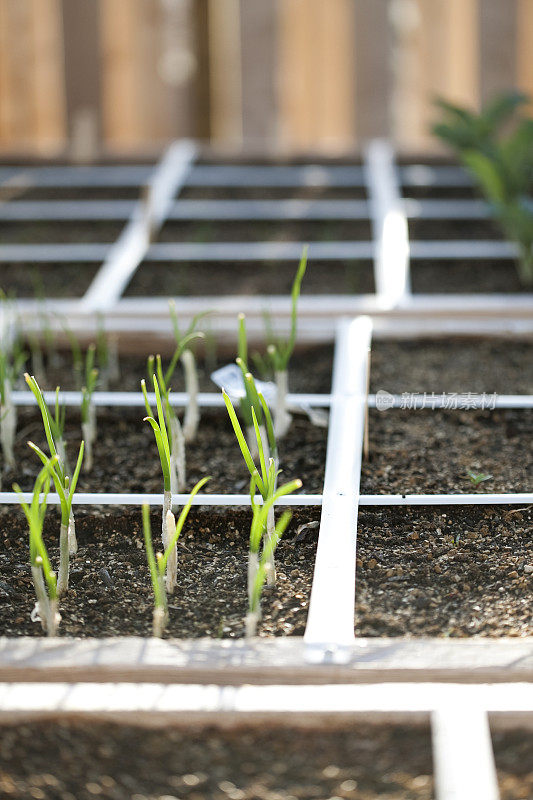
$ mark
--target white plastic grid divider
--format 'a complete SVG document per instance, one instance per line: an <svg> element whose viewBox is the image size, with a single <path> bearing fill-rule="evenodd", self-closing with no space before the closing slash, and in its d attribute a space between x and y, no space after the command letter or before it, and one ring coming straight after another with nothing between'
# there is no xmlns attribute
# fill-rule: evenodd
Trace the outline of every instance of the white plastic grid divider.
<svg viewBox="0 0 533 800"><path fill-rule="evenodd" d="M310 657L322 661L326 652L328 658L337 659L337 650L354 642L354 605L357 515L366 405L366 388L372 325L369 318L362 317L352 322L344 322L339 325L335 349L332 383L332 390L320 528L306 629L304 639L312 652Z"/></svg>
<svg viewBox="0 0 533 800"><path fill-rule="evenodd" d="M309 257L319 261L346 260L350 261L371 260L376 250L372 241L354 240L301 242L289 241L192 243L188 242L158 242L145 249L143 240L141 259L158 262L239 261L244 262L298 260L305 244L309 245ZM41 263L58 262L97 262L109 258L113 244L91 243L63 243L59 244L0 244L0 262L37 262ZM517 247L511 242L491 240L415 240L410 243L411 260L504 259L514 259L518 253Z"/></svg>
<svg viewBox="0 0 533 800"><path fill-rule="evenodd" d="M145 255L153 235L162 225L172 204L174 197L184 184L196 153L196 147L190 142L185 140L172 144L163 156L147 185L145 196L135 205L130 220L115 243L110 249L105 260L81 301L82 306L90 310L101 311L112 307L118 299Z"/></svg>
<svg viewBox="0 0 533 800"><path fill-rule="evenodd" d="M314 200L300 199L278 200L238 200L215 199L211 200L174 200L167 217L168 221L275 221L292 220L329 221L364 220L369 218L369 206L367 200ZM50 200L34 201L12 200L0 204L0 221L62 221L125 220L131 215L136 201L126 200ZM402 211L408 219L439 220L484 220L490 218L490 209L487 203L480 200L447 200L402 198L399 204Z"/></svg>
<svg viewBox="0 0 533 800"><path fill-rule="evenodd" d="M262 166L231 164L211 165L199 164L194 167L188 180L189 185L198 187L221 186L233 187L262 186L276 186L290 188L301 186L364 187L363 167L359 166L343 166L320 164L290 165L268 165ZM0 184L17 181L29 188L76 188L133 186L140 187L149 179L153 171L153 165L123 165L49 166L26 166L0 167ZM405 186L472 187L472 181L466 172L459 167L448 165L411 164L399 167L400 182Z"/></svg>
<svg viewBox="0 0 533 800"><path fill-rule="evenodd" d="M487 712L483 709L468 707L453 703L432 712L431 718L434 770L436 794L438 800L499 800L499 790Z"/></svg>
<svg viewBox="0 0 533 800"><path fill-rule="evenodd" d="M407 220L402 206L399 188L396 181L393 148L387 140L374 139L368 145L365 152L365 173L372 219L373 239L375 245L374 262L374 280L377 295L386 307L393 307L402 303L405 297L410 294L409 257L409 246Z"/></svg>
<svg viewBox="0 0 533 800"><path fill-rule="evenodd" d="M468 403L468 409L514 408L518 409L533 408L533 395L491 395L472 393L461 393L455 395L454 401L464 401ZM96 407L120 408L135 407L144 408L144 398L141 392L112 392L96 391L91 399ZM442 409L455 410L450 405L451 395L430 393L426 395L415 393L406 393L409 400L409 409L426 409L435 410ZM327 407L331 404L331 394L289 393L287 397L287 403L297 408L302 406ZM399 394L390 394L386 391L384 400L375 394L368 394L368 408L375 408L385 400L387 409L406 409L406 397ZM198 393L198 405L204 408L224 408L224 403L221 393ZM36 406L36 399L30 391L18 390L12 393L11 398L15 406ZM67 406L77 407L81 405L82 393L78 391L60 391L58 396L61 403ZM188 395L184 392L172 392L170 396L171 404L175 407L185 407L188 402ZM44 391L43 395L47 403L51 404L55 402L56 392ZM148 392L149 403L155 404L155 394Z"/></svg>

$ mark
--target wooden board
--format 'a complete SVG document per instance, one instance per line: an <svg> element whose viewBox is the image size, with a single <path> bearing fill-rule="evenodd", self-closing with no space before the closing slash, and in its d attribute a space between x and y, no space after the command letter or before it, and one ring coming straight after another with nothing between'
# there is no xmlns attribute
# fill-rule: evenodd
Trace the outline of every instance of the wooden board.
<svg viewBox="0 0 533 800"><path fill-rule="evenodd" d="M317 649L306 647L302 638L258 639L253 641L200 639L184 640L162 640L132 637L104 639L52 639L33 637L7 638L0 638L0 681L84 681L101 682L114 681L238 685L242 683L265 684L411 682L491 683L533 681L533 639L473 639L469 640L380 638L376 639L358 638L353 645L341 648L322 663L316 663Z"/></svg>

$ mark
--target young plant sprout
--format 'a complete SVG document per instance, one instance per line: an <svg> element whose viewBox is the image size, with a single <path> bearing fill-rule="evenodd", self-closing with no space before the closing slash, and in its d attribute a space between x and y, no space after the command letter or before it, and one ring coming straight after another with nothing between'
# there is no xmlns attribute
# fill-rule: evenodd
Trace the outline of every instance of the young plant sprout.
<svg viewBox="0 0 533 800"><path fill-rule="evenodd" d="M143 419L151 424L155 437L163 475L164 490L163 495L162 530L162 541L166 552L169 539L168 533L167 520L168 511L172 511L172 494L175 493L174 487L175 473L173 464L162 399L157 377L153 374L153 382L155 394L158 420L154 418L148 399L145 380L140 381L148 416ZM167 589L173 588L177 566L177 550L174 546L165 562L166 568L166 577ZM168 396L166 400L169 409Z"/></svg>
<svg viewBox="0 0 533 800"><path fill-rule="evenodd" d="M269 341L267 352L273 366L277 392L277 396L274 417L274 428L277 439L283 438L289 430L292 418L287 409L288 379L288 365L295 347L297 331L297 307L301 289L301 285L307 266L307 245L303 250L301 258L291 291L291 325L289 337L286 341L275 336L269 324L267 329Z"/></svg>
<svg viewBox="0 0 533 800"><path fill-rule="evenodd" d="M22 496L20 502L29 525L30 559L32 577L36 595L36 603L31 615L32 621L40 621L43 629L50 637L55 635L61 618L58 612L58 590L56 576L52 570L49 558L43 541L42 534L47 502L47 498L50 486L51 471L57 463L57 456L47 462L41 470L34 485L31 503L26 503L23 498L23 493L17 484L13 485L13 490Z"/></svg>
<svg viewBox="0 0 533 800"><path fill-rule="evenodd" d="M280 539L292 515L286 510L276 524L269 538L265 540L263 536L267 523L268 516L275 503L280 497L288 494L300 488L302 484L300 480L295 480L282 486L269 497L261 506L254 501L259 474L255 470L251 477L250 488L250 495L252 511L252 520L250 534L248 569L248 610L245 620L246 638L255 636L258 622L261 616L260 604L263 587L268 574L269 565L273 562L274 554ZM263 546L261 551L261 541L263 541Z"/></svg>
<svg viewBox="0 0 533 800"><path fill-rule="evenodd" d="M57 444L52 433L54 422L35 378L25 373L25 380L35 397L42 416L44 429L50 453L49 457L37 446L31 442L27 443L35 451L44 465L49 467L51 477L60 500L61 512L60 535L60 559L57 589L59 597L68 590L69 565L69 554L77 552L74 515L72 511L72 502L82 465L84 450L84 441L81 442L74 472L71 479L67 472L66 464L60 460Z"/></svg>
<svg viewBox="0 0 533 800"><path fill-rule="evenodd" d="M80 409L81 415L82 434L86 445L86 456L85 469L90 472L93 466L93 445L96 439L96 408L93 402L93 396L98 377L98 369L94 368L94 363L96 348L94 344L91 344L87 351L85 363L85 380L82 389L82 400Z"/></svg>
<svg viewBox="0 0 533 800"><path fill-rule="evenodd" d="M474 487L478 487L481 483L492 479L493 475L482 473L483 472L478 473L472 470L467 470L466 475L470 482Z"/></svg>
<svg viewBox="0 0 533 800"><path fill-rule="evenodd" d="M96 357L101 385L104 390L108 389L111 382L120 380L120 368L118 354L118 341L116 336L108 336L105 330L103 317L100 313L98 317L98 324L96 342Z"/></svg>
<svg viewBox="0 0 533 800"><path fill-rule="evenodd" d="M517 118L517 111L529 100L526 94L511 92L495 97L479 114L441 100L436 101L445 119L433 127L433 132L453 149L484 195L490 206L493 216L508 239L516 243L519 253L517 266L520 279L525 286L533 286L533 205L530 197L533 185L533 119Z"/></svg>
<svg viewBox="0 0 533 800"><path fill-rule="evenodd" d="M166 423L170 432L170 437L167 436L169 443L170 490L172 494L184 491L186 483L186 460L185 439L180 421L170 402L170 389L166 382L166 377L163 373L160 354L155 358L156 364L154 375L154 359L151 355L148 360L148 369L152 371L152 381L158 384L157 392L161 394L164 410L163 419ZM141 382L148 417L153 417L146 392L145 381Z"/></svg>
<svg viewBox="0 0 533 800"><path fill-rule="evenodd" d="M177 549L177 543L191 507L193 498L210 478L206 477L200 480L193 489L186 505L182 509L177 522L172 512L168 509L165 521L167 532L167 542L163 553L154 554L148 504L144 504L142 508L143 530L149 568L154 595L153 630L154 637L161 637L168 619L167 593L172 593L175 587L177 574L177 558L175 562L172 555ZM169 583L169 574L168 569L170 561L174 562L172 579Z"/></svg>
<svg viewBox="0 0 533 800"><path fill-rule="evenodd" d="M8 468L15 467L14 444L17 421L16 408L12 401L12 391L25 361L26 355L17 344L9 349L0 348L0 440L4 459Z"/></svg>
<svg viewBox="0 0 533 800"><path fill-rule="evenodd" d="M66 406L59 401L59 396L60 388L58 385L55 392L54 415L49 414L49 421L53 440L55 444L60 463L64 464L68 473L68 468L64 433L66 417Z"/></svg>
<svg viewBox="0 0 533 800"><path fill-rule="evenodd" d="M198 400L199 387L195 356L193 352L187 345L196 338L204 338L204 333L196 330L198 323L208 312L203 312L194 316L183 337L180 332L175 302L171 299L169 307L176 347L175 355L179 352L179 359L184 370L185 390L188 396L188 401L183 422L183 434L187 443L193 441L196 437L200 416ZM176 364L177 358L172 369L166 380L167 385L170 380Z"/></svg>
<svg viewBox="0 0 533 800"><path fill-rule="evenodd" d="M84 361L79 341L73 332L68 326L64 319L61 323L64 333L70 344L73 366L73 374L75 378L75 385L77 389L81 391L83 383L84 367Z"/></svg>
<svg viewBox="0 0 533 800"><path fill-rule="evenodd" d="M245 386L250 395L256 398L252 405L251 412L254 429L259 460L259 468L255 463L240 425L233 405L227 393L223 390L223 396L240 449L251 476L255 478L255 482L265 505L275 495L278 472L277 447L271 415L264 397L257 390L251 374L247 373L245 377ZM264 537L267 544L273 537L275 528L274 505L270 504L267 511ZM268 560L265 565L267 579L269 585L275 585L276 578L274 558L274 548L271 552ZM256 413L255 408L261 409L265 422L266 435L261 433ZM268 441L271 456L265 455L265 450Z"/></svg>
<svg viewBox="0 0 533 800"><path fill-rule="evenodd" d="M258 458L259 452L253 418L252 409L254 409L267 461L269 457L268 438L263 415L263 408L253 378L247 367L248 351L245 316L241 313L238 317L238 355L236 362L242 373L245 393L240 402L240 410L245 426L247 444L253 459Z"/></svg>

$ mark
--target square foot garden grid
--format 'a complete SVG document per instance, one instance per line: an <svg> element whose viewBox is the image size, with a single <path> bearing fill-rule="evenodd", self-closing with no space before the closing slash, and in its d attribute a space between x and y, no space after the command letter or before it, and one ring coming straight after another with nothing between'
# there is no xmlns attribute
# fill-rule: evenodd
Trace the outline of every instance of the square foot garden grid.
<svg viewBox="0 0 533 800"><path fill-rule="evenodd" d="M144 641L138 649L134 642L8 642L2 662L2 677L34 681L42 674L43 658L57 679L89 681L88 667L102 689L105 675L117 681L125 669L129 680L183 680L225 682L271 682L273 676L301 683L306 675L313 683L337 680L341 674L351 683L389 680L398 674L402 680L468 680L474 666L474 682L531 680L531 646L528 640L487 642L437 642L353 641L353 585L355 568L355 532L341 536L344 563L325 543L331 535L331 508L337 504L345 520L365 501L338 467L327 468L323 498L307 498L308 502L325 504L307 632L303 641L262 642L249 646L244 643L159 643ZM334 317L368 311L374 318L377 330L393 323L399 335L416 331L424 319L426 332L531 332L531 297L411 295L408 259L456 259L513 256L508 246L500 244L420 241L408 243L406 218L456 213L421 201L402 203L389 147L376 142L368 151L365 166L374 242L323 242L311 247L311 258L333 260L340 258L373 259L375 296L302 297L302 339L329 339ZM84 335L94 329L94 311L108 310L109 329L125 333L159 330L161 337L167 333L166 300L120 298L128 281L145 258L162 263L170 259L263 260L297 259L301 243L230 244L150 245L188 174L191 185L250 183L250 166L221 168L207 164L191 168L195 150L186 144L167 153L164 171L155 173L143 200L128 210L131 220L113 247L96 244L47 246L5 245L0 254L5 261L22 264L29 258L51 262L105 262L81 301L51 302L48 307L66 314L73 330ZM331 431L346 425L355 447L343 463L357 483L362 443L366 377L364 352L358 351L355 369L340 394L331 393ZM451 761L458 766L458 774L448 787L441 780L438 797L473 797L468 782L475 761L489 781L483 797L497 797L487 738L486 711L494 712L493 700L482 700L480 715L468 708L473 734L468 740L484 754L482 758L465 749L466 762L456 750ZM266 168L254 179L272 186L297 183L350 185L363 183L364 169L321 167ZM261 330L262 298L229 297L217 300L216 330L229 334L237 309L248 312L252 336ZM456 726L458 714L442 723L442 711L452 699L432 685L424 713L434 713L434 741L446 753L446 741L459 742ZM408 166L400 169L402 183L463 183L465 178L448 167L419 169ZM327 627L320 593L339 575L338 597L352 596L351 611L328 596L325 601L334 614L334 636ZM31 685L3 687L6 714L20 711L22 695L38 714L39 706L25 691ZM309 204L283 211L296 216L363 215L364 208L310 208ZM476 494L459 502L531 503L529 495L500 496ZM209 298L179 299L178 309L183 319L209 304ZM288 298L269 300L275 317L286 323L289 312ZM389 498L394 504L441 503L443 496ZM133 710L155 711L151 692L162 690L147 682L145 698ZM121 706L121 687L114 683L106 695L126 713L128 701ZM508 713L513 714L512 687L496 697ZM222 200L209 214L243 215L243 206L223 209ZM29 321L36 310L34 302L19 302L18 308ZM84 683L64 687L69 697L83 697ZM2 206L10 213L25 214L22 200ZM199 206L187 209L181 199L177 215L198 215ZM417 685L406 695L410 714L416 706ZM281 213L271 207L251 211L265 218ZM222 706L210 706L216 713L233 708L225 694ZM194 711L206 710L193 692L189 692ZM92 711L103 711L91 685ZM65 694L58 693L52 713L65 704ZM375 698L383 693L380 682L370 704L383 711ZM90 290L103 285L102 276L110 287L109 293ZM283 692L276 690L286 712L290 710ZM327 696L327 711L336 711L332 696ZM486 214L471 206L460 213ZM451 773L449 755L444 757L446 775ZM300 711L311 714L315 707L308 703ZM57 172L39 180L57 181ZM363 344L366 321L359 322ZM87 709L73 701L72 711ZM63 670L73 657L77 666ZM378 495L374 502L381 505L385 498ZM384 701L394 711L390 695ZM439 734L443 725L451 735ZM164 175L170 163L172 176ZM357 697L357 709L365 707ZM178 707L164 704L170 712Z"/></svg>
<svg viewBox="0 0 533 800"><path fill-rule="evenodd" d="M512 246L502 241L488 221L488 208L473 196L470 180L460 168L445 164L395 164L393 151L386 141L372 141L362 162L280 163L224 163L202 158L193 142L178 142L171 146L156 167L122 166L0 168L0 187L8 199L0 205L5 241L0 247L1 288L17 290L37 269L50 312L63 315L76 335L90 336L94 329L94 312L107 311L109 328L126 336L133 330L150 337L168 332L166 296L176 295L178 313L184 321L205 308L214 308L213 331L224 337L232 335L236 313L247 313L251 337L260 334L265 306L285 326L290 315L288 264L298 260L304 242L309 241L309 265L300 305L301 337L310 339L331 338L337 318L367 313L376 318L393 314L404 326L423 318L430 328L444 331L455 324L467 331L473 317L484 320L487 331L500 329L503 318L512 330L532 330L533 295L516 291ZM44 303L22 297L16 306L28 325L35 325L35 310ZM125 224L113 245L98 241L99 228ZM49 223L51 241L33 244L31 225ZM99 200L68 199L84 192L100 192ZM142 196L140 200L113 199L132 189ZM28 229L28 243L17 242L17 229ZM478 276L469 285L448 277L474 275ZM492 281L492 273L505 278L505 295L500 280ZM71 241L65 240L67 226L73 226Z"/></svg>

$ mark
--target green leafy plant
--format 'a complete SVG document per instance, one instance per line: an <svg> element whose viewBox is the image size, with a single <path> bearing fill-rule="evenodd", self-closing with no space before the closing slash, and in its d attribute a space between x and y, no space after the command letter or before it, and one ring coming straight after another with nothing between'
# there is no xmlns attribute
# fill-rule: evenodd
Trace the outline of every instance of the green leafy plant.
<svg viewBox="0 0 533 800"><path fill-rule="evenodd" d="M285 511L275 525L271 534L265 541L264 534L269 514L280 497L292 493L302 486L301 480L295 480L282 486L272 493L262 505L255 503L255 493L259 476L258 471L253 472L250 483L250 495L252 511L252 520L250 532L248 568L248 610L245 621L246 636L251 637L256 634L257 624L261 615L261 597L265 581L267 580L269 569L274 559L274 554L278 544L291 518L291 511Z"/></svg>
<svg viewBox="0 0 533 800"><path fill-rule="evenodd" d="M154 596L153 633L154 637L161 637L168 620L167 591L172 592L176 583L177 559L174 565L174 573L171 587L169 587L168 576L169 563L173 561L173 554L177 547L177 543L190 510L194 497L210 478L206 476L196 484L191 493L188 501L181 511L177 523L172 512L168 510L165 521L167 532L167 542L163 553L154 554L148 505L144 504L142 508L143 530L148 563ZM165 575L167 584L165 589Z"/></svg>
<svg viewBox="0 0 533 800"><path fill-rule="evenodd" d="M36 595L36 604L31 616L32 621L40 621L43 629L49 636L55 636L60 619L58 612L58 590L56 576L52 569L49 557L42 536L51 476L51 470L56 466L57 455L41 469L35 482L30 503L25 502L23 493L17 484L13 484L13 490L19 494L21 506L28 522L29 530L30 558L32 577Z"/></svg>
<svg viewBox="0 0 533 800"><path fill-rule="evenodd" d="M509 240L516 243L519 253L517 266L520 279L525 286L533 286L533 202L531 196L533 189L533 119L519 117L517 111L529 100L525 94L510 92L497 97L478 114L442 100L437 101L444 119L433 127L433 132L453 149L488 201L494 217Z"/></svg>
<svg viewBox="0 0 533 800"><path fill-rule="evenodd" d="M492 474L487 474L480 472L479 473L472 470L467 470L466 476L470 482L474 487L478 487L481 483L489 480L493 478Z"/></svg>
<svg viewBox="0 0 533 800"><path fill-rule="evenodd" d="M84 383L81 390L82 394L82 398L80 410L81 416L82 434L85 442L86 452L85 468L89 473L93 467L93 446L96 439L96 408L93 401L93 396L97 383L99 371L94 367L96 349L96 345L91 344L88 349L86 355L84 369Z"/></svg>
<svg viewBox="0 0 533 800"><path fill-rule="evenodd" d="M69 553L76 553L77 547L74 515L72 511L72 502L82 465L84 450L84 440L80 445L76 464L72 478L67 473L67 465L61 460L57 445L52 432L54 421L47 406L37 381L26 373L25 380L36 399L42 418L46 438L50 453L49 457L38 446L31 442L28 443L40 459L44 466L48 467L56 490L59 496L61 511L60 536L60 558L57 590L60 597L68 590L69 567Z"/></svg>

